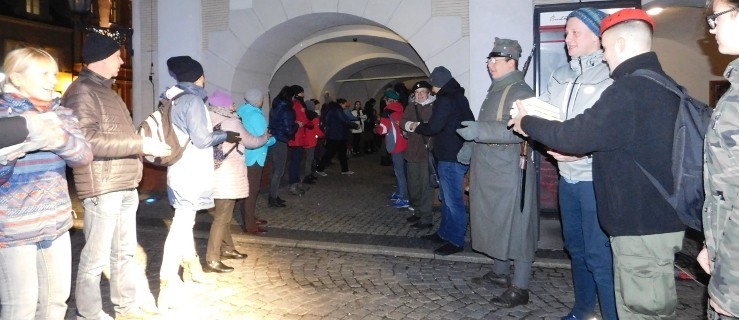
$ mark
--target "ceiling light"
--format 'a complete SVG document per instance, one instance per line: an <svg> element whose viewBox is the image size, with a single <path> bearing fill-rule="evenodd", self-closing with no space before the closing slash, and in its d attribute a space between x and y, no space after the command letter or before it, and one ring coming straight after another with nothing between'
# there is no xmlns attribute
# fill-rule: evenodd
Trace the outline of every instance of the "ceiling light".
<svg viewBox="0 0 739 320"><path fill-rule="evenodd" d="M653 16L660 14L663 10L663 8L661 7L655 7L650 9L649 9L646 11L648 15Z"/></svg>

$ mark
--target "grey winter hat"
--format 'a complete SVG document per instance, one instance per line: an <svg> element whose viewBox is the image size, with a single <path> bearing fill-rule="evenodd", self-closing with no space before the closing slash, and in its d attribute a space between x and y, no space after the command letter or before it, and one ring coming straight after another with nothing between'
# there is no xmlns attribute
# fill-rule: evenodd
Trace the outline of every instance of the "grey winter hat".
<svg viewBox="0 0 739 320"><path fill-rule="evenodd" d="M488 59L495 57L501 57L510 58L518 61L521 55L522 49L518 42L519 41L508 39L502 39L495 37L494 47L492 51L488 54Z"/></svg>
<svg viewBox="0 0 739 320"><path fill-rule="evenodd" d="M450 80L453 78L449 70L443 66L437 66L432 72L430 76L430 81L432 85L436 87L441 88Z"/></svg>
<svg viewBox="0 0 739 320"><path fill-rule="evenodd" d="M245 99L248 104L255 106L259 101L263 99L264 94L263 93L260 89L254 88L250 88L252 89L247 90L245 94Z"/></svg>

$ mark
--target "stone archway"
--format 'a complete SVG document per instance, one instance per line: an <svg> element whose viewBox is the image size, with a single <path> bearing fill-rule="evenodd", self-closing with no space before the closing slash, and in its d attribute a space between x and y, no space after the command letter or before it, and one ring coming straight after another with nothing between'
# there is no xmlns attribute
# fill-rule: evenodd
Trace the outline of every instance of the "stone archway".
<svg viewBox="0 0 739 320"><path fill-rule="evenodd" d="M433 16L431 8L433 0L406 0L389 6L381 1L305 1L286 8L281 1L253 0L251 7L230 10L228 30L209 33L203 62L209 71L209 86L230 91L236 98L250 87L269 89L273 93L284 83L272 84L273 79L286 64L295 67L291 84L301 84L311 96L322 96L325 91L334 92L341 89L335 80L365 76L361 71L370 72L366 65L416 66L417 73L428 74L428 69L444 62L450 67L463 85L469 82L469 37L463 34L463 17ZM340 47L350 53L331 52L331 48ZM377 92L377 88L369 88L367 92ZM364 41L350 41L358 38Z"/></svg>

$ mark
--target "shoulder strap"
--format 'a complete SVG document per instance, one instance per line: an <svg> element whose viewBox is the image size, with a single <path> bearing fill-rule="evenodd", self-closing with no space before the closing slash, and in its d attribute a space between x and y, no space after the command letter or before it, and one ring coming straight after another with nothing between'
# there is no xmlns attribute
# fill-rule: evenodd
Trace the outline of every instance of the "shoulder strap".
<svg viewBox="0 0 739 320"><path fill-rule="evenodd" d="M636 76L647 78L659 84L675 94L681 97L685 95L683 88L674 82L663 75L659 73L652 70L646 69L639 69L630 74Z"/></svg>
<svg viewBox="0 0 739 320"><path fill-rule="evenodd" d="M502 121L503 109L504 111L505 104L504 106L509 91L513 84L507 85L503 92L502 97L499 103L496 119L496 121Z"/></svg>

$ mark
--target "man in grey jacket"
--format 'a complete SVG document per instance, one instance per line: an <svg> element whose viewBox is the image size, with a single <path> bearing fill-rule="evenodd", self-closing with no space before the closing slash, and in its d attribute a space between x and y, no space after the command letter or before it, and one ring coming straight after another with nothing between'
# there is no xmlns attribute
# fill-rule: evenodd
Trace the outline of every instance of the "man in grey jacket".
<svg viewBox="0 0 739 320"><path fill-rule="evenodd" d="M73 110L80 122L80 128L91 146L94 158L90 164L74 169L75 185L79 196L85 209L83 229L86 241L81 253L77 276L75 293L78 319L111 319L102 309L100 282L103 270L109 266L111 297L117 319L142 319L146 313L158 313L147 284L137 287L145 275L133 259L137 245L136 230L136 213L139 201L137 188L142 176L142 154L157 156L169 156L170 146L150 138L143 138L137 134L124 101L111 87L122 63L120 44L124 39L121 33L108 30L87 34L82 51L83 60L88 65L80 72L80 76L70 85L63 98L63 104ZM136 303L137 294L149 298L149 303Z"/></svg>
<svg viewBox="0 0 739 320"><path fill-rule="evenodd" d="M617 319L613 281L612 255L607 235L602 229L598 219L592 177L592 160L590 155L573 155L550 150L547 152L558 161L559 176L559 202L565 246L571 258L573 283L575 294L575 303L570 312L563 320L589 319L593 313L598 299L603 320ZM603 60L603 53L600 42L600 22L607 14L597 9L587 7L575 10L568 15L565 30L565 40L567 52L571 59L569 63L556 69L549 79L546 92L539 98L560 108L560 118L564 120L573 118L592 106L599 99L601 94L613 81L610 77L608 66Z"/></svg>

